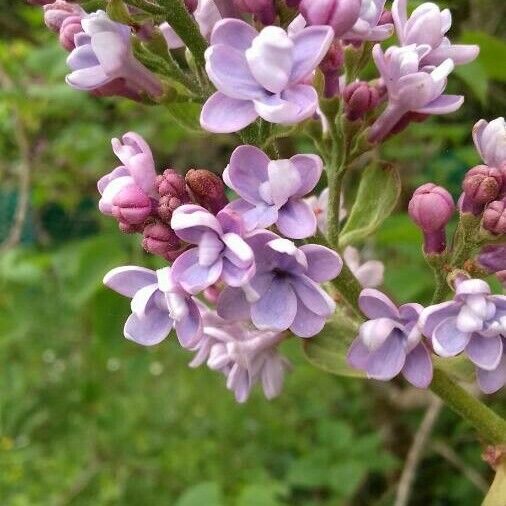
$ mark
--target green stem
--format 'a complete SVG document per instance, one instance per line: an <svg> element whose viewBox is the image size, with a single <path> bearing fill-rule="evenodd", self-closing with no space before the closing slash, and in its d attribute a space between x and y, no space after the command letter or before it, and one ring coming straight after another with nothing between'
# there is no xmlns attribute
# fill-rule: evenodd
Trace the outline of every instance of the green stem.
<svg viewBox="0 0 506 506"><path fill-rule="evenodd" d="M358 317L363 318L358 302L360 293L363 289L357 279L347 265L343 262L343 267L340 274L332 282L333 286L337 289L346 302Z"/></svg>
<svg viewBox="0 0 506 506"><path fill-rule="evenodd" d="M340 214L342 186L344 175L344 169L333 167L327 167L329 194L327 226L327 231L329 242L336 251L339 245L340 223L341 218ZM334 159L331 163L335 163L335 157L331 157Z"/></svg>
<svg viewBox="0 0 506 506"><path fill-rule="evenodd" d="M155 4L147 0L127 0L126 3L144 11L155 16L159 16L164 14L164 9L158 5Z"/></svg>
<svg viewBox="0 0 506 506"><path fill-rule="evenodd" d="M434 371L434 376L430 388L437 395L452 409L463 418L473 425L481 436L490 444L501 444L506 442L506 421L456 383L444 372L440 369L436 367Z"/></svg>
<svg viewBox="0 0 506 506"><path fill-rule="evenodd" d="M158 0L164 9L165 16L167 21L177 34L183 41L193 55L197 64L202 67L205 65L204 53L207 47L207 42L201 34L198 27L186 8L183 0Z"/></svg>

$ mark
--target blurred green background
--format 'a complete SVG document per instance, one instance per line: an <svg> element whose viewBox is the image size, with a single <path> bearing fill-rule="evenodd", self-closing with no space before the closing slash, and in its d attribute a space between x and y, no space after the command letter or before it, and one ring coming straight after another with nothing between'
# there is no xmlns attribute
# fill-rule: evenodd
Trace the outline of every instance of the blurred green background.
<svg viewBox="0 0 506 506"><path fill-rule="evenodd" d="M171 338L153 350L137 346L122 338L122 326L128 312L128 301L101 287L102 276L112 267L130 263L155 266L153 259L142 253L137 237L121 236L112 220L102 218L97 211L96 179L115 166L109 140L131 129L143 134L154 149L159 171L166 167L223 169L234 143L233 138L185 133L161 108L150 108L122 100L90 98L65 86L65 53L43 25L40 10L21 1L0 0L0 240L4 241L0 256L0 498L1 506L169 505L179 506L392 505L404 460L425 409L426 399L402 384L382 385L331 376L314 368L303 358L298 341L284 347L294 364L281 398L268 403L258 391L245 406L236 405L221 376L204 368L192 371L186 366L191 358ZM457 70L450 83L450 91L466 93L467 101L461 112L416 126L385 145L385 158L399 162L405 185L399 211L365 247L366 254L386 261L386 289L400 301L427 299L433 282L420 254L420 235L405 217L406 203L414 187L429 180L447 186L456 197L465 170L479 161L469 134L476 119L504 115L506 101L506 5L495 0L456 0L444 2L454 10L453 39L482 44L482 54L477 62ZM446 409L440 416L417 473L411 505L471 506L479 504L492 474L480 457L482 449L472 430ZM504 395L497 395L489 401L504 413ZM297 148L311 150L311 146L301 138Z"/></svg>

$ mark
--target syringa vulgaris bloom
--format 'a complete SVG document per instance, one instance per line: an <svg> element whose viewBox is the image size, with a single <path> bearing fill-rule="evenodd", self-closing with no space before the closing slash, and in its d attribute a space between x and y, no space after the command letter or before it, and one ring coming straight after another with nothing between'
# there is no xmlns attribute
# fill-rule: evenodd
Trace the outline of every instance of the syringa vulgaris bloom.
<svg viewBox="0 0 506 506"><path fill-rule="evenodd" d="M459 109L465 99L461 96L443 94L446 87L448 75L454 70L454 62L450 59L446 59L436 67L423 67L421 62L431 49L429 45L413 45L402 47L392 46L385 51L377 44L373 49L373 57L388 92L388 103L386 108L371 128L369 138L371 142L378 142L387 137L404 116L410 112L427 115L433 114L438 115L451 113Z"/></svg>
<svg viewBox="0 0 506 506"><path fill-rule="evenodd" d="M237 321L250 319L257 329L280 331L290 329L293 334L306 338L314 336L320 332L336 308L333 300L319 284L338 277L342 267L342 260L336 252L325 247L311 244L298 247L292 242L266 230L253 231L245 240L254 252L257 270L251 280L240 288L226 287L220 295L217 306L219 315L228 320Z"/></svg>
<svg viewBox="0 0 506 506"><path fill-rule="evenodd" d="M418 45L427 45L431 48L422 58L422 65L438 66L449 58L457 65L472 62L478 55L480 48L476 45L468 45L452 44L445 35L451 27L452 21L450 9L441 10L435 3L429 2L423 3L416 8L408 19L407 12L407 0L393 0L392 13L397 34L401 46Z"/></svg>
<svg viewBox="0 0 506 506"><path fill-rule="evenodd" d="M170 268L164 268L157 271L135 266L126 266L113 269L104 277L104 284L118 293L132 299L131 306L132 313L128 318L124 327L124 334L126 338L142 345L149 346L158 344L165 339L174 327L179 341L184 348L191 348L197 344L202 332L202 326L201 315L196 300L183 291L179 285L174 282Z"/></svg>
<svg viewBox="0 0 506 506"><path fill-rule="evenodd" d="M200 120L203 129L217 133L229 133L238 131L253 123L259 116L270 123L295 124L312 117L318 106L318 97L315 88L306 83L327 52L333 39L333 32L330 27L314 26L288 33L280 27L268 26L259 33L250 25L239 19L226 19L216 23L211 36L211 44L206 53L206 69L209 77L218 91L210 97L203 107Z"/></svg>
<svg viewBox="0 0 506 506"><path fill-rule="evenodd" d="M483 119L479 121L474 125L473 132L473 137L476 148L485 164L491 167L502 168L506 174L506 123L504 117L500 117L488 122Z"/></svg>
<svg viewBox="0 0 506 506"><path fill-rule="evenodd" d="M310 237L316 233L317 221L315 214L304 197L313 190L320 178L323 168L323 161L316 155L296 155L289 159L281 160L271 160L263 151L253 146L246 145L238 147L233 153L230 162L223 175L226 184L238 194L241 198L232 202L227 208L239 213L243 219L248 232L258 228L267 228L275 224L280 232L288 238L299 239Z"/></svg>
<svg viewBox="0 0 506 506"><path fill-rule="evenodd" d="M160 80L134 57L132 48L131 35L131 27L112 21L104 11L97 11L86 16L81 21L83 31L74 37L76 46L67 59L67 63L72 72L66 76L67 83L73 88L89 92L105 90L109 93L120 92L125 95L139 95L145 93L153 97L158 97L162 94L163 90Z"/></svg>
<svg viewBox="0 0 506 506"><path fill-rule="evenodd" d="M350 30L345 33L342 38L345 40L356 41L382 41L388 38L393 34L394 28L393 23L380 23L381 18L384 11L386 0L361 0L359 16Z"/></svg>
<svg viewBox="0 0 506 506"><path fill-rule="evenodd" d="M360 293L359 304L362 312L370 319L360 326L359 334L351 346L348 355L348 363L354 368L365 372L369 378L384 381L388 381L401 374L413 385L419 388L427 388L432 381L433 369L431 356L422 339L422 335L418 325L419 320L422 309L421 305L412 303L403 305L398 308L385 294L373 289L365 289Z"/></svg>

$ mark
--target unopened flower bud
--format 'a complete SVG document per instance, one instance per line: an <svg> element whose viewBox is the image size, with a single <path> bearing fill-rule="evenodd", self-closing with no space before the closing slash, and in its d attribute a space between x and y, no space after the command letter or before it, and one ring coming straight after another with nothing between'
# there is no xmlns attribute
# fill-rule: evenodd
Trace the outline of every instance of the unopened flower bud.
<svg viewBox="0 0 506 506"><path fill-rule="evenodd" d="M172 229L168 226L158 221L157 221L145 226L143 234L144 236L142 244L144 249L149 253L163 257L167 260L172 261L180 255L184 249L184 245Z"/></svg>
<svg viewBox="0 0 506 506"><path fill-rule="evenodd" d="M367 113L376 107L379 103L380 99L378 89L362 81L357 81L346 86L343 92L343 97L345 104L346 117L351 121L354 121L364 117L366 113Z"/></svg>
<svg viewBox="0 0 506 506"><path fill-rule="evenodd" d="M202 169L190 169L185 178L187 186L194 200L203 207L209 210L211 213L216 214L228 204L228 200L225 194L224 185L220 177L209 171Z"/></svg>
<svg viewBox="0 0 506 506"><path fill-rule="evenodd" d="M239 11L250 13L256 15L260 20L263 24L268 25L273 24L276 16L276 12L273 0L234 0L234 4Z"/></svg>
<svg viewBox="0 0 506 506"><path fill-rule="evenodd" d="M65 19L71 16L81 16L85 13L79 5L70 3L64 0L58 0L54 2L46 4L43 8L44 12L44 21L47 27L54 32L58 33Z"/></svg>
<svg viewBox="0 0 506 506"><path fill-rule="evenodd" d="M506 234L506 203L505 199L500 201L494 201L488 204L483 213L483 228L495 235L499 235Z"/></svg>
<svg viewBox="0 0 506 506"><path fill-rule="evenodd" d="M388 24L393 24L394 20L391 11L384 9L382 13L378 22L378 26Z"/></svg>
<svg viewBox="0 0 506 506"><path fill-rule="evenodd" d="M424 251L428 254L443 252L446 247L446 242L445 227L450 220L455 210L455 205L452 197L447 190L432 183L428 183L418 188L414 193L409 205L409 214L411 218L421 229L424 235Z"/></svg>
<svg viewBox="0 0 506 506"><path fill-rule="evenodd" d="M138 225L144 223L151 214L152 212L152 203L150 198L142 189L135 185L129 185L118 192L113 199L112 203L113 205L112 212L115 217L121 222L132 225Z"/></svg>
<svg viewBox="0 0 506 506"><path fill-rule="evenodd" d="M361 4L361 0L301 0L299 7L300 11L309 25L330 25L334 30L336 38L338 38L350 30L358 19L360 14Z"/></svg>
<svg viewBox="0 0 506 506"><path fill-rule="evenodd" d="M495 200L498 196L503 186L503 175L499 169L483 165L479 165L469 170L464 179L463 188L466 198L470 199L474 205L484 205Z"/></svg>
<svg viewBox="0 0 506 506"><path fill-rule="evenodd" d="M339 92L339 87L341 71L344 61L344 52L340 41L337 40L332 43L329 50L320 64L320 68L325 78L325 97L330 98L336 96Z"/></svg>
<svg viewBox="0 0 506 506"><path fill-rule="evenodd" d="M75 35L83 31L81 23L82 18L79 16L73 15L67 17L64 19L60 28L59 39L61 46L65 49L70 52L74 50L76 46L74 41Z"/></svg>
<svg viewBox="0 0 506 506"><path fill-rule="evenodd" d="M182 201L189 202L189 197L186 189L186 185L184 177L172 169L166 169L162 174L157 176L155 182L155 187L158 193L161 197L166 196L171 196L180 198Z"/></svg>
<svg viewBox="0 0 506 506"><path fill-rule="evenodd" d="M157 211L160 218L166 223L170 224L173 212L179 207L185 203L175 196L165 195L159 199Z"/></svg>
<svg viewBox="0 0 506 506"><path fill-rule="evenodd" d="M140 224L136 225L128 224L120 221L118 223L120 231L127 234L142 233L144 229L144 224Z"/></svg>

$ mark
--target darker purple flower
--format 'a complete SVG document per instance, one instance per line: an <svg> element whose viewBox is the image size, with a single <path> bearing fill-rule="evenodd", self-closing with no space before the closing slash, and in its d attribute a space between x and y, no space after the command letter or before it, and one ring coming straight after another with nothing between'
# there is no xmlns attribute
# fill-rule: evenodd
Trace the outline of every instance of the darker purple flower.
<svg viewBox="0 0 506 506"><path fill-rule="evenodd" d="M398 308L387 296L375 289L365 289L360 293L359 303L361 310L370 319L360 327L359 334L351 346L348 355L348 363L354 368L364 371L369 378L385 381L391 380L400 373L413 385L419 388L427 388L432 380L433 368L430 354L422 340L422 336L417 324L423 307L418 304L405 304Z"/></svg>
<svg viewBox="0 0 506 506"><path fill-rule="evenodd" d="M132 312L125 324L124 333L126 338L142 345L149 346L155 345L163 341L174 327L181 346L188 348L192 348L200 338L202 331L201 316L195 299L183 292L179 286L173 281L170 268L161 269L156 272L145 268L129 266L112 269L104 278L104 284L120 294L132 298L131 308Z"/></svg>
<svg viewBox="0 0 506 506"><path fill-rule="evenodd" d="M173 265L173 277L188 293L197 294L215 283L221 278L227 285L236 287L247 283L255 273L255 259L252 249L242 238L243 232L242 221L239 216L234 213L223 210L215 216L205 209L196 205L183 205L175 210L172 217L171 226L179 238L186 242L197 246L187 251L177 258Z"/></svg>
<svg viewBox="0 0 506 506"><path fill-rule="evenodd" d="M246 240L254 253L257 267L255 276L241 288L228 287L221 293L218 304L218 314L228 320L245 320L250 319L259 330L270 330L281 331L289 329L298 337L310 337L319 333L325 324L326 319L334 312L335 304L331 297L321 288L320 283L333 279L341 272L342 260L334 251L319 245L304 245L299 248L291 241L280 238L273 233L265 230L253 232Z"/></svg>
<svg viewBox="0 0 506 506"><path fill-rule="evenodd" d="M75 36L76 47L68 57L67 63L72 71L66 78L67 83L74 88L86 91L100 90L101 88L119 80L123 80L126 86L133 91L139 93L143 92L153 97L161 96L163 90L160 80L134 57L132 49L131 36L131 30L129 26L112 21L104 11L98 11L95 13L89 14L81 20L83 31Z"/></svg>
<svg viewBox="0 0 506 506"><path fill-rule="evenodd" d="M371 142L378 142L387 137L407 113L432 114L438 115L451 113L459 109L464 100L462 96L443 94L447 83L447 78L454 68L454 62L450 59L446 59L436 67L425 67L422 63L423 59L430 51L430 45L412 45L403 47L391 46L384 53L378 44L373 49L373 55L374 59L388 92L388 103L386 108L371 128L369 138Z"/></svg>
<svg viewBox="0 0 506 506"><path fill-rule="evenodd" d="M503 187L503 173L497 168L484 165L479 165L469 170L466 175L463 184L463 188L466 200L469 200L472 206L480 206L483 210L483 205L493 201L498 197Z"/></svg>
<svg viewBox="0 0 506 506"><path fill-rule="evenodd" d="M494 273L506 270L506 245L496 245L492 246L488 246L482 249L477 259L479 264L484 268L490 273Z"/></svg>
<svg viewBox="0 0 506 506"><path fill-rule="evenodd" d="M312 236L316 233L317 221L310 205L302 198L313 190L320 178L323 167L322 159L315 155L296 155L288 160L271 160L264 152L253 146L244 145L237 148L232 155L230 162L223 175L226 184L242 198L231 203L227 208L239 213L243 218L248 232L257 228L267 228L274 224L282 234L289 238L300 239Z"/></svg>
<svg viewBox="0 0 506 506"><path fill-rule="evenodd" d="M330 46L333 38L333 33L330 27L315 26L288 33L280 27L272 26L266 27L259 33L250 25L238 19L225 19L215 25L211 38L211 45L206 52L206 69L210 79L219 91L210 97L202 109L201 124L204 129L216 133L231 133L242 129L255 121L259 116L271 123L294 124L310 118L316 111L318 104L318 97L314 87L304 83L322 60Z"/></svg>
<svg viewBox="0 0 506 506"><path fill-rule="evenodd" d="M346 117L351 121L354 121L362 118L369 112L379 105L380 99L378 88L362 81L356 81L346 86L343 91L343 98L345 106Z"/></svg>
<svg viewBox="0 0 506 506"><path fill-rule="evenodd" d="M502 360L503 352L503 340L501 336L506 332L506 296L500 295L491 295L490 288L485 281L477 279L458 280L454 300L428 307L423 311L420 322L424 335L431 340L434 351L442 357L454 357L464 352L477 367L489 371L496 370Z"/></svg>
<svg viewBox="0 0 506 506"><path fill-rule="evenodd" d="M398 38L402 46L417 45L428 45L431 49L422 58L422 65L437 66L449 58L457 65L472 62L478 55L480 48L476 45L453 45L445 35L451 27L452 21L450 9L441 10L435 3L429 2L423 3L416 8L408 19L407 12L407 0L393 0L392 13Z"/></svg>

